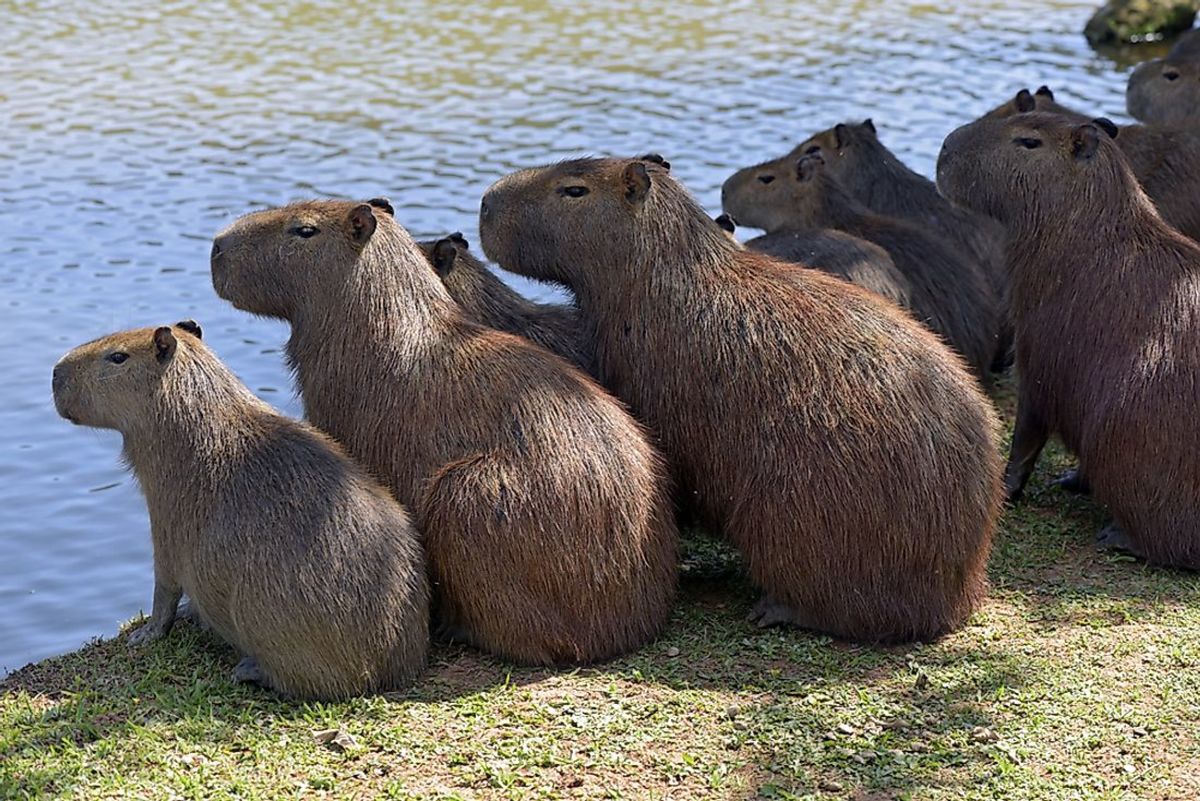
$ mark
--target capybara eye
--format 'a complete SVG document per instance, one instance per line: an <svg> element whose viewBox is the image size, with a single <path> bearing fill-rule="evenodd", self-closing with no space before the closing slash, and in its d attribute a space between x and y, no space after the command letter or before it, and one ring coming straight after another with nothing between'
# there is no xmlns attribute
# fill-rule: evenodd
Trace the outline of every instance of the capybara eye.
<svg viewBox="0 0 1200 801"><path fill-rule="evenodd" d="M109 354L106 356L106 360L115 364L122 364L129 358L128 353L118 351Z"/></svg>
<svg viewBox="0 0 1200 801"><path fill-rule="evenodd" d="M775 180L775 176L768 174L760 175L758 177L759 181L764 184L770 184Z"/></svg>
<svg viewBox="0 0 1200 801"><path fill-rule="evenodd" d="M820 152L821 149L819 145L812 145L805 150L805 155L812 155Z"/></svg>
<svg viewBox="0 0 1200 801"><path fill-rule="evenodd" d="M301 225L293 229L293 233L303 238L310 238L319 233L319 229L314 226L308 225Z"/></svg>
<svg viewBox="0 0 1200 801"><path fill-rule="evenodd" d="M1171 70L1163 73L1163 76L1166 80L1171 81L1177 80L1180 76L1179 72L1175 70Z"/></svg>
<svg viewBox="0 0 1200 801"><path fill-rule="evenodd" d="M1040 147L1042 143L1042 140L1034 138L1019 137L1014 140L1014 142L1027 149L1034 149Z"/></svg>
<svg viewBox="0 0 1200 801"><path fill-rule="evenodd" d="M575 198L579 198L589 194L590 189L584 186L569 186L562 189L562 193L569 197Z"/></svg>

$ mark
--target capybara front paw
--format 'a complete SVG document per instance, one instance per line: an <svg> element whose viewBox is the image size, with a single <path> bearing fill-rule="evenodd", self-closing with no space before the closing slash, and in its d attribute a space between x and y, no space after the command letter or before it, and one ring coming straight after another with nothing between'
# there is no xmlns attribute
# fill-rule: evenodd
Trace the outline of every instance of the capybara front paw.
<svg viewBox="0 0 1200 801"><path fill-rule="evenodd" d="M248 656L241 659L234 669L232 676L234 681L238 683L250 683L262 685L266 683L264 674L256 659Z"/></svg>
<svg viewBox="0 0 1200 801"><path fill-rule="evenodd" d="M1114 521L1103 529L1096 535L1096 546L1102 550L1117 550L1137 554L1138 550L1127 534Z"/></svg>
<svg viewBox="0 0 1200 801"><path fill-rule="evenodd" d="M1090 493L1090 486L1086 478L1078 468L1066 471L1056 479L1053 483L1065 491L1076 494L1086 495Z"/></svg>
<svg viewBox="0 0 1200 801"><path fill-rule="evenodd" d="M760 628L765 628L782 625L794 624L796 617L795 612L789 607L776 601L769 596L763 596L756 604L748 616L747 621Z"/></svg>
<svg viewBox="0 0 1200 801"><path fill-rule="evenodd" d="M130 645L137 646L141 646L146 645L161 639L165 636L166 632L165 627L158 625L151 621L146 623L130 633L127 640Z"/></svg>

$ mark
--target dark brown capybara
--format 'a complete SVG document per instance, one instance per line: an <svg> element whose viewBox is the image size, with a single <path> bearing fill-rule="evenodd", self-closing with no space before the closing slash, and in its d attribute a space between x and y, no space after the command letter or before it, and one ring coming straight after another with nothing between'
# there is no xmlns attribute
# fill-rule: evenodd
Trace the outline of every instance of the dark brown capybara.
<svg viewBox="0 0 1200 801"><path fill-rule="evenodd" d="M995 414L960 361L939 339L893 304L842 280L746 250L730 240L668 173L634 159L583 159L515 173L491 186L480 205L483 250L507 270L573 287L586 325L595 332L601 379L656 431L686 488L693 492L705 518L738 547L764 596L753 613L760 625L787 622L862 642L929 640L961 626L986 592L984 569L1002 497Z"/></svg>
<svg viewBox="0 0 1200 801"><path fill-rule="evenodd" d="M1154 203L1163 219L1186 235L1194 239L1200 238L1200 130L1152 125L1135 124L1127 126L1117 126L1117 142L1137 180ZM1042 86L1034 94L1022 89L1013 99L990 112L987 117L1000 117L1036 111L1061 115L1079 124L1089 122L1092 118L1059 104L1048 87Z"/></svg>
<svg viewBox="0 0 1200 801"><path fill-rule="evenodd" d="M1200 568L1200 427L1194 413L1200 402L1200 246L1165 223L1138 184L1122 151L1110 137L1117 131L1107 119L1080 124L1062 116L1035 112L977 121L954 132L944 144L938 167L939 185L947 195L1001 221L1009 231L1017 330L1018 412L1005 485L1011 499L1018 499L1047 438L1056 434L1078 456L1093 495L1112 512L1115 523L1102 533L1101 542L1128 548L1153 563Z"/></svg>
<svg viewBox="0 0 1200 801"><path fill-rule="evenodd" d="M723 200L736 194L744 204L757 193L769 197L773 181L791 177L800 156L819 154L824 158L828 171L849 195L877 214L898 218L929 229L943 236L967 257L973 271L983 271L1001 314L1001 327L992 369L998 371L1005 369L1011 361L1011 326L1006 313L1007 278L1004 273L1004 233L994 221L953 204L940 195L932 182L909 168L882 143L872 120L868 119L859 124L840 124L812 136L781 158L738 171L726 181L722 191ZM736 207L725 206L744 224L766 228ZM768 204L761 201L756 207L763 208Z"/></svg>
<svg viewBox="0 0 1200 801"><path fill-rule="evenodd" d="M250 393L202 342L200 327L188 320L173 327L146 328L113 334L75 348L54 367L53 390L58 413L76 424L118 430L123 436L123 454L144 492L150 514L155 579L152 618L129 637L136 645L168 635L183 592L200 619L243 655L234 678L259 683L286 695L308 699L335 699L398 688L412 681L424 667L429 646L429 587L420 539L405 510L333 441L308 425L282 416Z"/></svg>
<svg viewBox="0 0 1200 801"><path fill-rule="evenodd" d="M656 636L668 618L676 586L677 530L661 458L624 407L576 368L527 340L468 321L409 234L385 211L361 202L316 201L245 215L216 238L211 262L216 293L244 310L292 322L286 357L296 372L307 417L339 440L413 509L424 539L442 631L515 662L532 664L585 663L609 658L643 645Z"/></svg>
<svg viewBox="0 0 1200 801"><path fill-rule="evenodd" d="M1144 123L1168 126L1194 126L1200 123L1200 57L1187 59L1169 58L1146 61L1131 72L1126 91L1126 106L1129 114Z"/></svg>
<svg viewBox="0 0 1200 801"><path fill-rule="evenodd" d="M504 282L469 252L469 244L460 232L445 237L417 243L450 294L470 319L487 327L521 336L555 353L589 373L593 372L591 349L582 332L577 308L572 304L537 303L524 297Z"/></svg>
<svg viewBox="0 0 1200 801"><path fill-rule="evenodd" d="M874 213L845 190L819 152L800 157L787 174L774 166L775 180L748 193L738 189L754 183L741 180L725 197L733 214L754 219L755 224L773 233L790 229L835 229L883 247L906 280L910 299L907 305L915 317L943 337L963 357L981 379L986 380L997 349L1000 328L998 302L982 269L955 247L942 244L932 230L896 218Z"/></svg>
<svg viewBox="0 0 1200 801"><path fill-rule="evenodd" d="M793 229L768 233L744 242L745 247L780 260L819 270L840 277L889 299L905 308L909 308L911 297L908 280L896 267L887 251L875 244L843 232L830 229ZM716 223L732 237L736 230L736 219L728 213L723 213L716 218Z"/></svg>

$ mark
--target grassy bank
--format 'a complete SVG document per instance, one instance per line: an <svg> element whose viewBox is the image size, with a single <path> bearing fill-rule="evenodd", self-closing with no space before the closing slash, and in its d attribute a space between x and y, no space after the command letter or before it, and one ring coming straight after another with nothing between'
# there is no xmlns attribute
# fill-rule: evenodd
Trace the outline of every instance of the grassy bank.
<svg viewBox="0 0 1200 801"><path fill-rule="evenodd" d="M1127 558L1096 553L1090 542L1104 517L1092 503L1044 486L1066 460L1052 453L1033 480L1025 505L1007 513L991 565L992 599L965 630L934 645L880 650L847 646L801 632L754 629L742 622L754 597L728 550L700 538L689 542L681 601L665 637L640 653L607 665L572 672L514 669L470 650L437 649L425 680L407 692L343 704L305 705L278 702L264 692L228 682L235 656L208 635L183 624L165 641L139 651L116 639L24 668L0 683L0 798L241 798L552 799L561 798L902 799L1200 799L1200 577L1149 568Z"/></svg>

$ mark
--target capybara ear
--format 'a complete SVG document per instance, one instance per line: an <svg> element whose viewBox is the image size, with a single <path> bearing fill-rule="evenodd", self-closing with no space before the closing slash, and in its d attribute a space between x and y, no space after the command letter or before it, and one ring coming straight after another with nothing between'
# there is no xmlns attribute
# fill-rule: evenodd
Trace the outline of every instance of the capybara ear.
<svg viewBox="0 0 1200 801"><path fill-rule="evenodd" d="M457 247L463 250L469 250L469 242L461 232L455 232L450 234L447 238L453 241Z"/></svg>
<svg viewBox="0 0 1200 801"><path fill-rule="evenodd" d="M877 130L872 118L868 118L862 123L862 127L868 130L872 134L876 134Z"/></svg>
<svg viewBox="0 0 1200 801"><path fill-rule="evenodd" d="M1014 99L1014 105L1018 113L1027 113L1036 110L1036 102L1033 96L1028 90L1023 88L1016 95Z"/></svg>
<svg viewBox="0 0 1200 801"><path fill-rule="evenodd" d="M450 236L437 240L432 249L431 259L435 272L440 276L446 276L453 268L457 258L458 252L457 244L454 238Z"/></svg>
<svg viewBox="0 0 1200 801"><path fill-rule="evenodd" d="M824 160L820 154L814 153L802 157L797 163L797 178L802 182L808 181L815 177L821 167L825 164Z"/></svg>
<svg viewBox="0 0 1200 801"><path fill-rule="evenodd" d="M1044 97L1052 101L1054 100L1054 94L1048 86L1042 85L1036 90L1035 95Z"/></svg>
<svg viewBox="0 0 1200 801"><path fill-rule="evenodd" d="M735 233L737 225L736 220L730 215L726 213L723 213L714 220L721 229L731 234Z"/></svg>
<svg viewBox="0 0 1200 801"><path fill-rule="evenodd" d="M198 339L202 339L202 330L199 324L194 321L189 319L176 323L176 327L186 331Z"/></svg>
<svg viewBox="0 0 1200 801"><path fill-rule="evenodd" d="M368 242L375 231L377 224L371 204L364 203L358 205L350 212L349 219L353 240L360 245L364 245Z"/></svg>
<svg viewBox="0 0 1200 801"><path fill-rule="evenodd" d="M177 341L169 326L161 326L156 329L153 335L154 342L156 349L156 358L161 363L168 361L173 355L177 346Z"/></svg>
<svg viewBox="0 0 1200 801"><path fill-rule="evenodd" d="M375 197L366 202L371 206L382 210L390 216L395 216L394 209L388 198L382 197Z"/></svg>
<svg viewBox="0 0 1200 801"><path fill-rule="evenodd" d="M649 193L651 186L651 178L642 160L636 160L627 164L623 171L622 180L626 199L632 204L641 204Z"/></svg>
<svg viewBox="0 0 1200 801"><path fill-rule="evenodd" d="M645 162L658 164L659 165L669 172L671 168L671 164L661 155L657 153L648 153L639 157L640 160Z"/></svg>
<svg viewBox="0 0 1200 801"><path fill-rule="evenodd" d="M1118 128L1113 122L1107 118L1096 118L1091 122L1105 132L1111 139L1116 139L1120 130Z"/></svg>
<svg viewBox="0 0 1200 801"><path fill-rule="evenodd" d="M1076 160L1083 161L1090 160L1098 150L1102 134L1100 128L1092 123L1085 123L1072 130L1071 139L1072 154Z"/></svg>
<svg viewBox="0 0 1200 801"><path fill-rule="evenodd" d="M835 144L838 149L844 148L849 143L849 129L847 125L839 123L834 127Z"/></svg>

